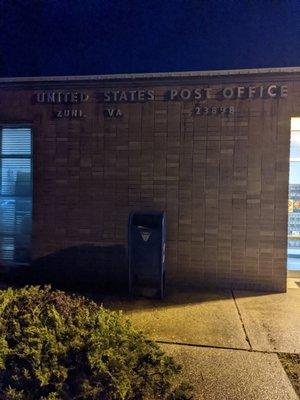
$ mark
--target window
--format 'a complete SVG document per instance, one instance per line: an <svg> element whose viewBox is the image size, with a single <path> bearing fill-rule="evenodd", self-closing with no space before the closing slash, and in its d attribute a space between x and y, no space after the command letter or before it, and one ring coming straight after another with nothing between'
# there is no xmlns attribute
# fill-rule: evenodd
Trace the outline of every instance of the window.
<svg viewBox="0 0 300 400"><path fill-rule="evenodd" d="M31 234L32 228L32 147L31 128L0 128L0 190L0 259L18 263L26 263L30 261Z"/></svg>

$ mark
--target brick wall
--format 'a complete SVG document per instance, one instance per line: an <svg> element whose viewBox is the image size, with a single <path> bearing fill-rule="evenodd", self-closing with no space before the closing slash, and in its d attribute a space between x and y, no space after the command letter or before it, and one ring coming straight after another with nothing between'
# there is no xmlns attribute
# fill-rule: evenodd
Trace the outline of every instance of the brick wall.
<svg viewBox="0 0 300 400"><path fill-rule="evenodd" d="M290 116L300 116L300 75L276 75L180 79L110 82L64 83L11 85L0 84L0 123L31 123L33 131L34 163L33 256L37 257L71 245L83 243L127 243L127 215L134 209L166 209L168 221L167 264L167 280L173 284L273 290L284 291L286 287L286 249ZM225 86L250 85L265 85L269 83L288 86L288 97L275 99L205 100L201 106L235 106L235 114L202 116L191 113L197 101L165 101L164 93L171 88L191 88L209 86L215 91ZM63 107L56 105L36 104L31 100L38 90L80 90L90 95L89 101L73 108L81 108L86 115L83 119L52 119L52 111ZM116 104L124 114L121 118L107 118L102 114L107 105L96 100L95 93L114 88L126 89L133 88L155 89L155 101Z"/></svg>

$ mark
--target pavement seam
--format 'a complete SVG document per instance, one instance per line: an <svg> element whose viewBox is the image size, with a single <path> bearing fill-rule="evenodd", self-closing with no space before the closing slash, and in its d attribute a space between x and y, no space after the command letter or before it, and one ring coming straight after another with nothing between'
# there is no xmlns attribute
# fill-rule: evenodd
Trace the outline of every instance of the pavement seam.
<svg viewBox="0 0 300 400"><path fill-rule="evenodd" d="M242 327L243 330L245 335L245 339L248 344L250 348L250 350L253 350L250 340L250 339L247 333L245 325L243 321L241 313L236 300L233 290L231 290L231 294L236 308L238 313L239 317Z"/></svg>
<svg viewBox="0 0 300 400"><path fill-rule="evenodd" d="M204 348L216 349L227 350L231 350L248 352L252 353L269 354L275 354L277 355L281 353L281 352L276 351L272 351L256 350L252 348L251 349L239 348L229 347L225 346L211 345L200 344L192 343L181 342L162 340L154 340L155 343L162 344L167 344L174 345L191 347Z"/></svg>

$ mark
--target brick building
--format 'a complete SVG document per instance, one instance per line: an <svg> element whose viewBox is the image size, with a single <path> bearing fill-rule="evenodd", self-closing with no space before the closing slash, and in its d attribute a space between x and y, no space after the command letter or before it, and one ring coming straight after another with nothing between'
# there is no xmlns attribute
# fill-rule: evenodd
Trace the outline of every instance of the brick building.
<svg viewBox="0 0 300 400"><path fill-rule="evenodd" d="M174 284L284 291L286 287L286 277L290 119L300 115L300 68L276 68L270 69L74 77L0 78L1 177L0 228L0 258L20 262L24 262L69 246L85 243L104 244L127 244L127 215L134 209L166 210L167 214L167 281Z"/></svg>

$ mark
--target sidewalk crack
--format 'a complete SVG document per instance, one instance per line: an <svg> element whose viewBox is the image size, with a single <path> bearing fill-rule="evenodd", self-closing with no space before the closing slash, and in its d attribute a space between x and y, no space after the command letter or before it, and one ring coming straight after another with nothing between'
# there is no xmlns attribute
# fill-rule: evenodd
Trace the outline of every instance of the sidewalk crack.
<svg viewBox="0 0 300 400"><path fill-rule="evenodd" d="M245 335L245 339L248 344L250 348L250 350L253 350L250 340L250 339L247 333L245 325L243 321L241 313L235 297L234 292L235 291L231 290L232 297L237 310L242 327L243 330Z"/></svg>

